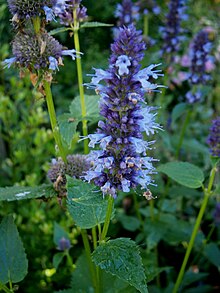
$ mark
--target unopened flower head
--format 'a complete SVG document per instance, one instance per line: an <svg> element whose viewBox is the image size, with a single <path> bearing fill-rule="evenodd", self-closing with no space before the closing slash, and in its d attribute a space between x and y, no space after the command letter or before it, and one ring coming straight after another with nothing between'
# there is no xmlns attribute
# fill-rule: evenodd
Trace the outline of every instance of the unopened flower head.
<svg viewBox="0 0 220 293"><path fill-rule="evenodd" d="M151 149L152 141L148 142L143 140L144 131L147 135L154 134L160 127L155 121L155 108L147 106L144 100L145 93L156 91L162 86L155 83L151 83L151 79L156 79L164 74L156 67L160 64L151 65L144 69L140 70L140 62L144 56L145 44L142 39L141 32L136 30L134 26L132 25L128 27L119 28L119 34L112 45L109 68L106 70L96 69L91 82L88 87L93 88L101 95L100 108L100 114L104 117L104 121L99 121L97 133L88 135L90 141L89 146L93 147L98 144L101 150L91 151L90 158L93 166L84 177L89 182L91 181L101 188L103 195L108 194L116 198L118 189L127 192L139 185L146 191L152 182L151 174L156 173L152 164L154 159L147 156L147 150ZM103 80L104 84L100 84Z"/></svg>
<svg viewBox="0 0 220 293"><path fill-rule="evenodd" d="M70 240L64 237L60 238L59 240L57 249L63 251L68 250L72 247L71 246Z"/></svg>
<svg viewBox="0 0 220 293"><path fill-rule="evenodd" d="M47 175L49 179L54 185L55 190L63 197L66 193L66 175L68 175L72 177L78 179L82 177L85 172L89 170L90 166L90 160L88 156L84 155L80 155L76 154L78 155L68 155L67 158L67 163L65 164L61 158L55 159L53 159L49 169Z"/></svg>
<svg viewBox="0 0 220 293"><path fill-rule="evenodd" d="M54 6L54 10L55 14L59 17L61 23L67 26L74 23L74 16L73 11L76 10L76 21L78 22L82 22L86 20L88 18L87 13L87 8L82 5L81 4L81 0L57 0L57 4Z"/></svg>
<svg viewBox="0 0 220 293"><path fill-rule="evenodd" d="M62 55L70 55L74 61L76 54L76 50L64 50L61 44L55 39L46 32L36 35L32 32L22 33L21 32L16 35L14 40L12 44L13 57L5 60L3 63L4 66L9 68L10 66L14 64L22 68L24 67L29 69L32 72L40 69L44 71L53 70L59 70L59 65L63 65L62 62Z"/></svg>
<svg viewBox="0 0 220 293"><path fill-rule="evenodd" d="M218 117L212 121L212 125L210 129L209 135L207 141L207 142L209 146L211 155L213 156L220 157L220 117Z"/></svg>
<svg viewBox="0 0 220 293"><path fill-rule="evenodd" d="M182 35L183 31L181 27L181 21L186 19L187 17L186 12L185 14L186 4L186 0L170 0L169 5L169 11L166 17L166 23L165 27L161 28L162 36L164 44L163 43L162 52L164 54L168 54L179 51L180 43L182 39L184 39Z"/></svg>
<svg viewBox="0 0 220 293"><path fill-rule="evenodd" d="M9 9L13 16L13 19L17 20L21 20L30 19L30 18L39 16L43 15L45 16L47 21L51 21L53 18L53 6L55 5L56 1L57 0L8 0L8 3Z"/></svg>

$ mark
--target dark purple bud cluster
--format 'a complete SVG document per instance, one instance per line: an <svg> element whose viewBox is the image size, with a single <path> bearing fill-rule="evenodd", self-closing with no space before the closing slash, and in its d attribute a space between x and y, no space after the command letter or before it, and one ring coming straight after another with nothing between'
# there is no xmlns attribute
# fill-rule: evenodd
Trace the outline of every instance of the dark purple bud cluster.
<svg viewBox="0 0 220 293"><path fill-rule="evenodd" d="M144 56L145 45L141 35L141 31L137 31L133 25L119 29L119 34L111 48L112 53L109 62L108 70L96 69L91 82L88 86L95 89L101 96L100 107L100 113L105 120L99 122L97 133L88 135L90 141L89 146L92 147L99 143L101 150L91 151L90 158L93 165L84 177L87 181L91 181L101 188L103 195L108 194L116 198L118 189L127 192L139 185L147 191L148 185L152 183L151 174L156 173L152 163L154 159L147 156L146 151L150 149L153 142L148 142L143 139L143 131L148 135L155 133L160 127L155 121L156 112L154 113L155 108L146 105L144 98L145 93L156 91L161 85L151 83L151 80L163 75L160 70L154 68L161 64L151 65L141 70L140 62ZM99 83L104 80L105 85Z"/></svg>
<svg viewBox="0 0 220 293"><path fill-rule="evenodd" d="M204 30L201 30L195 37L192 42L190 48L189 54L190 60L190 69L189 80L192 86L197 85L197 88L195 88L191 91L189 91L186 95L187 101L190 103L194 103L201 100L202 94L201 90L199 89L199 85L204 85L211 79L210 75L207 70L207 65L213 63L213 58L209 54L211 50L212 46L212 44L209 40L208 36L208 32Z"/></svg>
<svg viewBox="0 0 220 293"><path fill-rule="evenodd" d="M140 16L139 11L139 6L135 4L130 0L122 0L122 3L117 5L115 13L115 17L118 18L117 26L119 27L125 25L127 26L134 23L139 20Z"/></svg>
<svg viewBox="0 0 220 293"><path fill-rule="evenodd" d="M78 179L82 177L85 172L89 170L90 166L90 160L88 156L84 155L68 155L67 158L67 163L65 164L61 158L55 159L53 159L49 170L48 171L47 175L49 179L54 185L55 190L59 193L60 196L65 196L66 194L66 175L68 175L74 178Z"/></svg>
<svg viewBox="0 0 220 293"><path fill-rule="evenodd" d="M53 18L53 7L56 3L56 0L8 0L8 4L10 11L13 15L13 19L12 20L16 21L20 20L24 20L39 16L45 16L47 20L47 21L51 21Z"/></svg>
<svg viewBox="0 0 220 293"><path fill-rule="evenodd" d="M170 0L169 5L169 11L166 17L166 23L165 27L161 28L162 36L164 43L162 49L162 54L168 54L173 53L179 51L180 45L181 40L183 40L183 36L181 34L183 33L183 29L181 27L181 21L187 19L187 16L185 12L186 8L186 0Z"/></svg>
<svg viewBox="0 0 220 293"><path fill-rule="evenodd" d="M212 121L212 125L210 129L210 132L208 137L207 142L210 148L210 152L212 156L220 157L220 117L217 117L216 119Z"/></svg>
<svg viewBox="0 0 220 293"><path fill-rule="evenodd" d="M57 2L55 6L54 7L54 13L59 17L60 21L60 23L64 24L67 26L74 24L74 21L81 22L85 21L88 18L87 13L87 8L82 5L81 4L81 0L57 0ZM76 19L74 19L74 15L73 11L75 10L76 12Z"/></svg>
<svg viewBox="0 0 220 293"><path fill-rule="evenodd" d="M63 237L59 239L59 241L57 249L61 251L69 250L71 247L71 245L70 240L64 237Z"/></svg>

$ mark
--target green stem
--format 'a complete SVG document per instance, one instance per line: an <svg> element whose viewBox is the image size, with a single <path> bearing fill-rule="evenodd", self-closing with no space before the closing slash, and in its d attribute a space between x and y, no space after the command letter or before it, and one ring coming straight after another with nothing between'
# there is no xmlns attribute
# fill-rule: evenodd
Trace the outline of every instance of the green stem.
<svg viewBox="0 0 220 293"><path fill-rule="evenodd" d="M102 232L100 241L105 241L105 238L107 234L111 218L114 202L114 198L111 196L109 196L108 200L108 204L106 216Z"/></svg>
<svg viewBox="0 0 220 293"><path fill-rule="evenodd" d="M41 26L41 22L40 17L34 17L36 18L32 18L32 22L34 27L35 34L38 34L40 31Z"/></svg>
<svg viewBox="0 0 220 293"><path fill-rule="evenodd" d="M94 249L98 248L97 247L97 240L96 227L93 227L92 230L93 245Z"/></svg>
<svg viewBox="0 0 220 293"><path fill-rule="evenodd" d="M186 115L185 120L182 127L180 136L176 151L176 157L178 160L180 151L183 141L184 137L188 123L189 123L191 112L192 111L188 110Z"/></svg>
<svg viewBox="0 0 220 293"><path fill-rule="evenodd" d="M144 225L144 222L141 215L139 210L139 206L136 195L137 194L133 193L134 206L135 208L136 214L141 224L142 229Z"/></svg>
<svg viewBox="0 0 220 293"><path fill-rule="evenodd" d="M70 255L68 249L67 251L66 249L65 254L67 258L67 262L71 268L72 271L73 269L73 264L72 259Z"/></svg>
<svg viewBox="0 0 220 293"><path fill-rule="evenodd" d="M149 18L147 14L145 14L144 17L144 27L143 32L144 36L148 36L149 32Z"/></svg>
<svg viewBox="0 0 220 293"><path fill-rule="evenodd" d="M83 242L85 249L87 259L89 267L91 274L93 285L95 289L95 292L99 292L98 286L99 287L97 283L96 274L95 268L92 262L91 255L91 251L88 239L87 231L83 229L82 228L81 233Z"/></svg>
<svg viewBox="0 0 220 293"><path fill-rule="evenodd" d="M2 290L7 293L12 293L13 291L12 292L9 288L8 290L8 287L0 282L0 290Z"/></svg>
<svg viewBox="0 0 220 293"><path fill-rule="evenodd" d="M74 25L73 29L74 35L74 41L76 53L76 60L77 70L78 82L80 97L81 108L82 120L82 126L83 136L86 137L88 136L87 121L85 118L86 116L86 106L84 93L83 80L82 68L80 54L80 46L78 32L79 27L79 23L77 21L76 10L75 8L73 12L74 20ZM87 154L89 153L88 140L89 139L85 139L84 142L84 153Z"/></svg>
<svg viewBox="0 0 220 293"><path fill-rule="evenodd" d="M50 84L48 81L44 80L44 88L46 96L46 100L49 114L51 125L55 141L57 145L59 150L59 154L62 158L65 163L66 161L66 155L65 151L63 147L61 138L58 125L57 123L55 110L53 101L51 89Z"/></svg>
<svg viewBox="0 0 220 293"><path fill-rule="evenodd" d="M211 191L213 184L216 172L217 170L215 165L211 171L208 186L208 188L204 190L204 198L198 215L195 223L193 231L191 235L191 239L190 239L182 265L173 290L172 293L177 293L183 278L186 266L192 249L194 244L195 239L197 235L201 222L203 216L207 206L209 198L211 194Z"/></svg>
<svg viewBox="0 0 220 293"><path fill-rule="evenodd" d="M151 221L153 222L155 220L154 209L154 200L151 199L149 202L150 208L150 213Z"/></svg>

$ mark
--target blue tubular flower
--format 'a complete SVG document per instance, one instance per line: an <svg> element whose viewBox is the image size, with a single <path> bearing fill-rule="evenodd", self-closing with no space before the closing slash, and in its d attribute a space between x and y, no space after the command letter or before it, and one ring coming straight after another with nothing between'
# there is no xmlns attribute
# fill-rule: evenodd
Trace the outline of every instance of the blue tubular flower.
<svg viewBox="0 0 220 293"><path fill-rule="evenodd" d="M140 30L138 32L132 24L130 27L119 28L119 34L111 48L110 64L108 70L95 69L95 73L92 78L91 87L95 89L101 95L100 106L100 114L104 117L104 121L98 122L98 129L96 133L88 135L90 147L100 146L101 150L91 151L90 158L93 167L85 174L84 179L100 187L104 195L108 194L114 197L117 197L117 191L129 192L131 188L136 188L139 184L143 189L148 190L148 185L152 183L151 174L156 173L152 164L154 160L146 154L154 142L148 142L143 140L143 131L148 135L156 132L160 127L155 121L156 112L154 113L155 108L147 106L144 100L144 96L147 90L144 83L148 82L150 87L155 89L161 85L151 85L150 79L156 79L162 75L160 70L153 70L157 65L152 65L144 69L140 70L140 62L144 56L145 44L142 39Z"/></svg>
<svg viewBox="0 0 220 293"><path fill-rule="evenodd" d="M220 117L217 117L216 119L212 121L212 125L210 129L210 133L208 137L207 142L210 148L210 152L212 156L220 157Z"/></svg>
<svg viewBox="0 0 220 293"><path fill-rule="evenodd" d="M120 27L124 25L128 26L129 25L134 23L139 20L140 17L139 12L139 6L135 5L131 0L122 0L122 3L117 5L115 13L115 17L118 18L117 26Z"/></svg>
<svg viewBox="0 0 220 293"><path fill-rule="evenodd" d="M160 14L161 10L159 6L157 4L155 0L141 0L137 2L137 4L139 7L141 12L145 13L143 14L148 14L149 12L154 14L156 15Z"/></svg>
<svg viewBox="0 0 220 293"><path fill-rule="evenodd" d="M186 6L185 5L186 0L170 0L169 7L169 11L166 17L166 26L163 28L161 28L162 36L164 43L162 49L162 53L164 54L168 54L179 51L180 42L183 38L181 35L183 31L183 30L180 25L181 25L181 21L186 19L188 17L185 13Z"/></svg>

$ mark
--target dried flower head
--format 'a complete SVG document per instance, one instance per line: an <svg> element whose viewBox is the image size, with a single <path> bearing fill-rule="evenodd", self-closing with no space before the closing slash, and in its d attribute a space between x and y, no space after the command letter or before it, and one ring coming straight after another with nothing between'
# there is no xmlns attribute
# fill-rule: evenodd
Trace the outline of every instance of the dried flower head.
<svg viewBox="0 0 220 293"><path fill-rule="evenodd" d="M56 1L57 0L8 0L8 3L9 9L13 16L13 19L18 20L22 20L29 19L33 17L42 16L42 15L46 16L47 21L49 21L53 19L53 6L55 5Z"/></svg>
<svg viewBox="0 0 220 293"><path fill-rule="evenodd" d="M55 39L46 32L36 35L32 32L27 32L19 32L15 37L12 43L13 57L5 60L2 64L9 68L13 64L14 64L21 68L26 67L32 72L40 69L44 71L53 70L59 70L59 65L63 65L62 62L62 55L70 55L74 61L76 54L75 56L76 50L63 50L62 45Z"/></svg>
<svg viewBox="0 0 220 293"><path fill-rule="evenodd" d="M80 155L76 154L78 155L68 155L67 158L67 164L65 164L61 158L55 159L53 159L49 170L47 174L47 175L49 179L54 185L55 190L63 197L66 193L66 175L79 179L85 172L89 170L90 166L90 160L88 156L84 155Z"/></svg>

